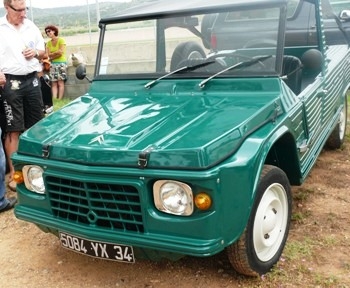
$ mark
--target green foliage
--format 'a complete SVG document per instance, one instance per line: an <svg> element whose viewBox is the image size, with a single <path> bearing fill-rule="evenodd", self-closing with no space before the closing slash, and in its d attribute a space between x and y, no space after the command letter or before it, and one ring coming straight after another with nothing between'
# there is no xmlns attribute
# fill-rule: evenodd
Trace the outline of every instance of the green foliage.
<svg viewBox="0 0 350 288"><path fill-rule="evenodd" d="M349 286L342 286L339 282L338 284L338 279L337 277L333 275L325 277L324 275L318 274L315 277L315 284L320 285L317 287L336 287L340 288L344 287L345 288Z"/></svg>
<svg viewBox="0 0 350 288"><path fill-rule="evenodd" d="M34 7L27 13L27 17L35 22L35 23L44 34L44 28L48 25L54 25L59 27L60 31L60 36L69 36L77 34L98 31L97 9L96 4L89 4L89 6L85 5L69 7L69 11L67 11L67 7L63 7L43 9ZM129 2L105 2L99 3L99 14L100 18L105 18L112 17L116 14L126 9L143 3L150 0L133 0ZM5 15L5 9L0 7L0 16ZM28 0L27 3L29 5Z"/></svg>
<svg viewBox="0 0 350 288"><path fill-rule="evenodd" d="M313 240L309 238L306 238L301 241L293 241L287 242L286 246L284 250L284 257L288 259L289 260L293 260L293 261L297 260L301 260L306 258L310 258L312 256L313 246Z"/></svg>
<svg viewBox="0 0 350 288"><path fill-rule="evenodd" d="M305 221L311 214L311 212L309 211L302 212L300 211L298 212L296 212L292 214L291 219L293 221L299 223L304 223L304 219Z"/></svg>
<svg viewBox="0 0 350 288"><path fill-rule="evenodd" d="M68 98L64 98L60 100L57 99L53 99L53 104L55 112L56 111L58 110L72 101L73 100Z"/></svg>
<svg viewBox="0 0 350 288"><path fill-rule="evenodd" d="M293 201L300 202L306 201L309 197L310 195L314 193L314 191L313 190L302 187L301 187L294 193L293 194Z"/></svg>

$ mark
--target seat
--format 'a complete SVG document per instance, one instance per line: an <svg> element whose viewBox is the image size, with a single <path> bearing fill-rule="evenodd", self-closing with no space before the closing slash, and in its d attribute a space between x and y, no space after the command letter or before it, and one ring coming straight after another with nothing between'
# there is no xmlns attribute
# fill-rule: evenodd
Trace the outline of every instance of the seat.
<svg viewBox="0 0 350 288"><path fill-rule="evenodd" d="M299 58L290 55L286 55L283 57L282 72L282 78L284 81L295 94L300 94L301 90L302 70L303 66Z"/></svg>

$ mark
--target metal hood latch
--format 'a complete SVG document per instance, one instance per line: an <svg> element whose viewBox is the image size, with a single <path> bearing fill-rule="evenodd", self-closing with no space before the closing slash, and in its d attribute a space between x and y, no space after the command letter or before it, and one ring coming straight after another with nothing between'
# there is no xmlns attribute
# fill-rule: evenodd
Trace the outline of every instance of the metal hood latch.
<svg viewBox="0 0 350 288"><path fill-rule="evenodd" d="M46 159L48 159L50 154L50 144L44 144L42 147L42 157Z"/></svg>

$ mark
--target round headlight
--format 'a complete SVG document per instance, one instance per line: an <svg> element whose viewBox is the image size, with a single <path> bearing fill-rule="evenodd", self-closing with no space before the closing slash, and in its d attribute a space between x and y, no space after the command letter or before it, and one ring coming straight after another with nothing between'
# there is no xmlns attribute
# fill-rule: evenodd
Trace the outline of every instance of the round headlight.
<svg viewBox="0 0 350 288"><path fill-rule="evenodd" d="M43 172L44 172L42 168L38 166L27 165L22 168L24 179L26 188L31 191L43 194L45 193L45 188L43 176Z"/></svg>
<svg viewBox="0 0 350 288"><path fill-rule="evenodd" d="M191 188L186 184L179 182L175 181L163 180L159 180L154 185L154 196L155 204L158 210L168 213L178 215L191 215L193 212L193 196Z"/></svg>

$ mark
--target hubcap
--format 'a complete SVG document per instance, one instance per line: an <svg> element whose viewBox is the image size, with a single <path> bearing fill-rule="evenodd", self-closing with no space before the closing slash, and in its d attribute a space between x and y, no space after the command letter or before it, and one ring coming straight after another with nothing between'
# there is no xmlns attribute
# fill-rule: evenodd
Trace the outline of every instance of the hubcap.
<svg viewBox="0 0 350 288"><path fill-rule="evenodd" d="M202 54L198 51L193 51L189 54L188 59L199 59L203 58Z"/></svg>
<svg viewBox="0 0 350 288"><path fill-rule="evenodd" d="M339 136L342 141L345 135L346 123L347 120L345 116L346 114L346 110L345 112L346 106L344 106L344 107L340 114L339 123Z"/></svg>
<svg viewBox="0 0 350 288"><path fill-rule="evenodd" d="M288 216L288 201L285 189L279 183L274 183L267 188L260 202L255 216L253 232L253 241L256 254L261 261L269 261L276 254L280 247L286 231Z"/></svg>

